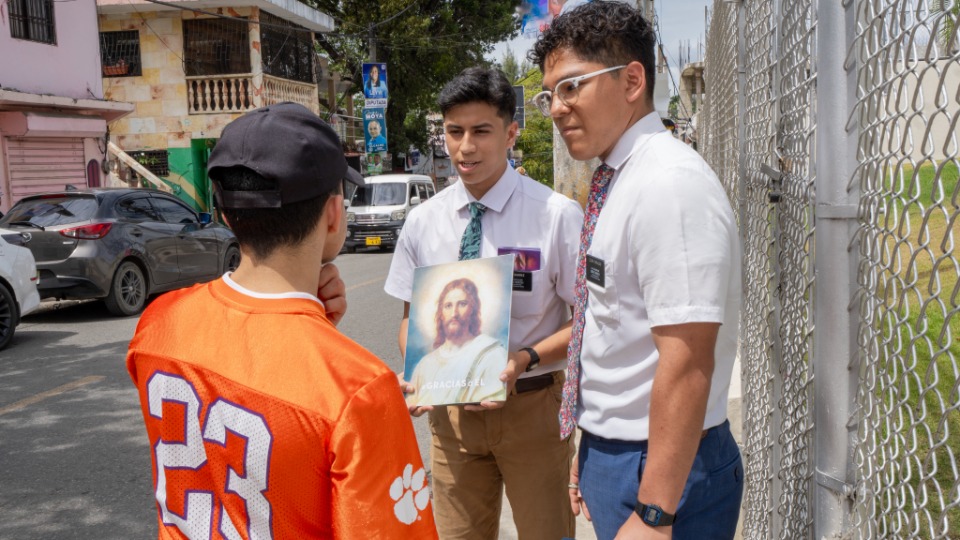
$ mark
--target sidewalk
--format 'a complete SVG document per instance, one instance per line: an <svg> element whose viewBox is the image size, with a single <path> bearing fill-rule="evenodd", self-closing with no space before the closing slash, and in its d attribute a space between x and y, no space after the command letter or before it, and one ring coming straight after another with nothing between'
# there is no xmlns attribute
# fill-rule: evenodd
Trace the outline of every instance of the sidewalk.
<svg viewBox="0 0 960 540"><path fill-rule="evenodd" d="M731 425L731 431L737 441L742 444L742 418L741 413L742 391L740 376L740 363L738 359L735 363L729 392L728 415ZM506 497L504 495L499 540L519 540L513 519L513 514ZM577 518L577 531L576 540L596 540L597 538L590 523L582 515ZM742 521L738 526L736 540L741 540ZM579 438L579 430L577 433Z"/></svg>

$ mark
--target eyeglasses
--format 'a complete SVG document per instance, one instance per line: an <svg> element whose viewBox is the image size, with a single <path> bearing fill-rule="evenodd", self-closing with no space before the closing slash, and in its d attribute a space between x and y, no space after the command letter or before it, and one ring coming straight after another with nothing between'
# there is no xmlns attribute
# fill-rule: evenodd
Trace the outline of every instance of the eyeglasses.
<svg viewBox="0 0 960 540"><path fill-rule="evenodd" d="M599 75L624 68L627 65L621 65L603 69L583 75L570 78L558 82L553 92L545 90L535 95L532 99L533 104L537 107L543 116L547 117L551 116L551 110L552 98L555 94L563 104L569 107L576 103L579 93L579 87L581 82Z"/></svg>

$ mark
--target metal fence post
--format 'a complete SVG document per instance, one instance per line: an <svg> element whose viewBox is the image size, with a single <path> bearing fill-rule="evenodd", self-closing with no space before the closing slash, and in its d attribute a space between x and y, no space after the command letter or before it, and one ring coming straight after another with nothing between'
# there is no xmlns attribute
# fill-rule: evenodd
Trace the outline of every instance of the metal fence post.
<svg viewBox="0 0 960 540"><path fill-rule="evenodd" d="M816 248L815 267L817 278L814 296L815 337L814 341L815 403L815 431L814 538L842 538L851 532L855 474L854 453L856 423L854 419L858 374L855 368L857 331L858 325L854 302L857 280L857 250L852 247L858 226L857 217L859 189L849 181L857 166L857 125L849 120L856 104L856 68L844 61L855 32L854 0L817 0L816 5L817 35L817 130L816 153L817 203L815 211Z"/></svg>

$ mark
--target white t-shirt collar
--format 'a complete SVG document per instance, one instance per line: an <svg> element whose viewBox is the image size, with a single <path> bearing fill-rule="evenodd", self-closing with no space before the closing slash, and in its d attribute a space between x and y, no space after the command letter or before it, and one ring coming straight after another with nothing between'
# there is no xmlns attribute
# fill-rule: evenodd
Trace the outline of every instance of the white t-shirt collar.
<svg viewBox="0 0 960 540"><path fill-rule="evenodd" d="M305 299L314 301L324 307L323 303L317 296L306 293L296 291L292 291L284 293L261 293L250 290L237 283L230 277L233 272L228 272L223 275L223 282L237 292L250 297L261 299L274 299L278 300L289 299Z"/></svg>

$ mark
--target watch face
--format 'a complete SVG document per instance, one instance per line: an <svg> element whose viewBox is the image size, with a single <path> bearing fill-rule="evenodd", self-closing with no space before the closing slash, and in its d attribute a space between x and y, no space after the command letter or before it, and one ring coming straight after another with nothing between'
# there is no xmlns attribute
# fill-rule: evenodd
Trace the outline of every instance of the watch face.
<svg viewBox="0 0 960 540"><path fill-rule="evenodd" d="M660 512L656 508L648 507L645 513L644 521L650 524L655 524L659 522Z"/></svg>

